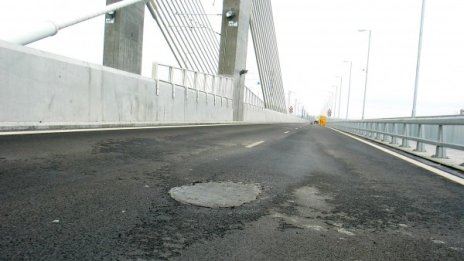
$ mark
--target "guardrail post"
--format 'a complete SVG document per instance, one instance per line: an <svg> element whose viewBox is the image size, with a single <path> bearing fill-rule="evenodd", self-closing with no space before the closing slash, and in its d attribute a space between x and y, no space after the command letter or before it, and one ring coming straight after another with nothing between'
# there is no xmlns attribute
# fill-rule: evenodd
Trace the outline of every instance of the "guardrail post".
<svg viewBox="0 0 464 261"><path fill-rule="evenodd" d="M221 75L219 78L219 93L221 100L221 108L223 104L223 93L222 95L223 89L223 78Z"/></svg>
<svg viewBox="0 0 464 261"><path fill-rule="evenodd" d="M443 158L443 159L447 158L446 155L446 150L443 146L437 145L436 146L436 150L435 155L434 155L431 157L438 158ZM438 125L438 140L436 140L440 143L443 143L444 139L443 134L443 125Z"/></svg>
<svg viewBox="0 0 464 261"><path fill-rule="evenodd" d="M374 123L375 128L374 126L374 128L376 132L375 133L374 139L380 140L380 136L381 134L379 133L381 129L381 123Z"/></svg>
<svg viewBox="0 0 464 261"><path fill-rule="evenodd" d="M408 128L406 127L409 126L405 123L403 123L403 133L402 144L399 146L405 148L409 148L409 144L408 140L404 137L407 137L407 132Z"/></svg>
<svg viewBox="0 0 464 261"><path fill-rule="evenodd" d="M174 74L174 69L171 65L169 68L169 82L171 83L172 89L172 98L175 98L175 91Z"/></svg>
<svg viewBox="0 0 464 261"><path fill-rule="evenodd" d="M424 147L424 144L421 142L417 141L416 148L415 147L414 151L419 152L424 152L426 151ZM418 128L417 135L418 138L422 138L423 136L423 126L422 124L418 124Z"/></svg>
<svg viewBox="0 0 464 261"><path fill-rule="evenodd" d="M226 97L226 101L228 97L228 93L227 95L230 80L229 78L225 78L226 80L225 84L224 95Z"/></svg>
<svg viewBox="0 0 464 261"><path fill-rule="evenodd" d="M208 92L206 91L207 85L207 78L208 78L207 74L203 74L204 78L203 86L203 90L205 93L206 100L206 104L208 104Z"/></svg>
<svg viewBox="0 0 464 261"><path fill-rule="evenodd" d="M217 76L213 75L212 80L212 93L214 97L214 105L216 105L216 87L215 89L216 85L215 87L216 81L216 77Z"/></svg>
<svg viewBox="0 0 464 261"><path fill-rule="evenodd" d="M226 84L225 95L228 99L229 95L229 89L232 83L232 80L229 78L228 77Z"/></svg>
<svg viewBox="0 0 464 261"><path fill-rule="evenodd" d="M234 81L236 81L232 78L231 78L229 84L229 88L228 92L229 92L228 94L229 98L231 101L232 103L233 97L233 96Z"/></svg>
<svg viewBox="0 0 464 261"><path fill-rule="evenodd" d="M203 80L204 78L203 85L203 90L206 94L207 92L207 81L208 75L204 73L203 74Z"/></svg>
<svg viewBox="0 0 464 261"><path fill-rule="evenodd" d="M186 74L187 74L186 69L183 69L182 72L182 85L184 86L185 90L185 99L188 99L188 86L186 86L186 77L187 79Z"/></svg>
<svg viewBox="0 0 464 261"><path fill-rule="evenodd" d="M198 104L199 99L199 95L198 80L198 72L195 72L194 77L194 87L196 91L196 101Z"/></svg>
<svg viewBox="0 0 464 261"><path fill-rule="evenodd" d="M397 145L397 137L393 135L399 134L397 132L397 124L395 123L391 123L393 124L392 127L392 139L390 143L390 144Z"/></svg>
<svg viewBox="0 0 464 261"><path fill-rule="evenodd" d="M384 132L382 140L384 142L388 142L388 134L387 136L388 130L388 123L384 123L383 126L383 134Z"/></svg>
<svg viewBox="0 0 464 261"><path fill-rule="evenodd" d="M160 84L159 77L159 72L158 65L157 63L153 63L152 66L152 78L155 80L156 84L156 95L159 96L159 88L160 90L159 85Z"/></svg>
<svg viewBox="0 0 464 261"><path fill-rule="evenodd" d="M374 123L368 123L369 136L370 138L374 138L375 136L374 127Z"/></svg>

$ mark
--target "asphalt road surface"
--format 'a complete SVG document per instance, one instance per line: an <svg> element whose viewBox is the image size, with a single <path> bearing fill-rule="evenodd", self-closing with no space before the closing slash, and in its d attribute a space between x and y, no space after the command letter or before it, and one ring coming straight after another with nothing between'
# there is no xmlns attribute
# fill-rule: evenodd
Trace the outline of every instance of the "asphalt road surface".
<svg viewBox="0 0 464 261"><path fill-rule="evenodd" d="M29 135L0 137L0 260L6 260L250 260L464 260L464 187L327 128L298 124L227 126ZM256 201L234 208L213 209L183 204L171 199L168 192L172 187L207 181L228 181L258 184L263 190Z"/></svg>

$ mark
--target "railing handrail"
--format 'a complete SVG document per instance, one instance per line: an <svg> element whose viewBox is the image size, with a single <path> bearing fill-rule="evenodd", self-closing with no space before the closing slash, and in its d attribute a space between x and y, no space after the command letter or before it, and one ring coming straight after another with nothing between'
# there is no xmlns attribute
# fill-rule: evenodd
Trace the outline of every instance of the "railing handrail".
<svg viewBox="0 0 464 261"><path fill-rule="evenodd" d="M193 89L202 92L210 94L217 96L223 97L230 100L232 99L233 84L234 80L232 77L224 75L214 75L207 73L195 71L190 69L177 67L175 66L157 63L153 63L153 73L152 77L156 80L170 83L174 86L175 85L184 87L187 89ZM168 79L160 79L159 71L159 67L167 68L169 71ZM175 83L174 77L174 73L175 69L182 72L182 84ZM203 74L203 91L198 85L198 76ZM209 78L210 82L211 91L206 91L207 83L206 79ZM189 77L186 72L194 73L193 78ZM192 87L193 84L193 88L189 87L189 82Z"/></svg>
<svg viewBox="0 0 464 261"><path fill-rule="evenodd" d="M246 86L244 86L245 94L243 97L244 103L249 104L253 106L256 106L264 108L264 101L256 94L249 88ZM251 101L247 100L247 95L253 96L252 97Z"/></svg>
<svg viewBox="0 0 464 261"><path fill-rule="evenodd" d="M196 71L190 69L178 67L170 65L159 63L153 63L159 66L166 67L171 67L175 69L182 70L183 70L194 73L198 73L210 76L221 77L226 78L233 79L233 77L225 75L216 75L208 73L207 73Z"/></svg>
<svg viewBox="0 0 464 261"><path fill-rule="evenodd" d="M413 124L436 125L464 125L464 116L445 116L441 117L437 116L436 117L432 117L410 118L399 118L377 119L355 120L335 120L332 122L359 122L380 123L400 123Z"/></svg>
<svg viewBox="0 0 464 261"><path fill-rule="evenodd" d="M368 132L376 134L379 134L388 136L392 136L397 138L410 140L427 144L444 147L460 150L464 150L464 145L461 145L452 143L442 142L440 141L427 139L414 136L398 134L390 132L386 132L378 130L368 130ZM366 129L353 127L348 127L344 126L343 128L359 131L363 131Z"/></svg>
<svg viewBox="0 0 464 261"><path fill-rule="evenodd" d="M385 141L391 140L390 144L398 145L396 139L398 138L402 140L401 147L408 147L408 141L416 141L416 151L426 151L423 144L436 145L434 158L447 158L445 148L454 149L464 151L464 132L462 128L464 125L464 116L451 115L449 116L436 116L432 117L410 118L371 119L365 120L330 120L327 125L331 127L349 132L355 134Z"/></svg>

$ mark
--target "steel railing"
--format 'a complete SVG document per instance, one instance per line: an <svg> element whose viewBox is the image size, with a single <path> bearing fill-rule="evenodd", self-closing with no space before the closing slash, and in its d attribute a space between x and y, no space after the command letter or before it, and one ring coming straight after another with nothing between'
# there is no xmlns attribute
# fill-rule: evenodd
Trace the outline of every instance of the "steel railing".
<svg viewBox="0 0 464 261"><path fill-rule="evenodd" d="M435 146L435 152L431 157L440 158L447 158L446 148L464 151L464 116L440 116L438 117L399 118L386 119L364 120L351 120L347 121L337 120L329 120L327 126L354 134L386 142L392 145L398 145L401 147L406 148L410 146L409 141L416 141L415 151L420 152L426 152L424 144Z"/></svg>
<svg viewBox="0 0 464 261"><path fill-rule="evenodd" d="M249 88L245 86L244 89L244 94L243 99L244 103L257 108L264 108L264 102L259 96L252 92Z"/></svg>
<svg viewBox="0 0 464 261"><path fill-rule="evenodd" d="M182 68L178 68L173 66L154 63L153 65L152 78L157 81L156 93L159 95L159 82L161 81L171 84L173 97L175 97L175 92L176 86L184 87L188 96L188 90L192 90L196 92L198 100L198 95L200 92L214 96L214 102L216 102L216 98L226 99L231 101L233 98L233 83L234 81L232 77L217 75L213 75L194 71Z"/></svg>

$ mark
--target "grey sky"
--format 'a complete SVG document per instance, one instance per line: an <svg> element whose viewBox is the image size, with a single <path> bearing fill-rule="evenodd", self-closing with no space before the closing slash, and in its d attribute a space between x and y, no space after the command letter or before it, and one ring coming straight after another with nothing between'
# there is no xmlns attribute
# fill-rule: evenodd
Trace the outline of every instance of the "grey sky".
<svg viewBox="0 0 464 261"><path fill-rule="evenodd" d="M361 117L362 95L364 84L364 70L367 48L367 34L356 32L362 28L372 29L372 45L366 109L366 118L407 116L411 113L421 0L300 0L296 1L272 0L285 88L294 92L310 113L318 115L327 103L329 93L339 81L335 76L344 75L341 116L345 118L348 67L344 60L353 60L352 89L349 118ZM418 115L456 114L464 105L464 26L464 0L428 0L427 4L418 103ZM104 6L105 0L47 0L35 1L31 0L15 1L0 0L0 35L12 30L19 30L28 23L63 17L96 6ZM101 63L104 19L100 17L61 32L56 36L31 45L32 47L95 63ZM175 64L171 54L151 17L146 15L143 75L150 76L152 62ZM202 0L208 13L221 13L221 0ZM249 58L248 85L259 81L252 53ZM216 30L220 31L218 17L211 16Z"/></svg>

